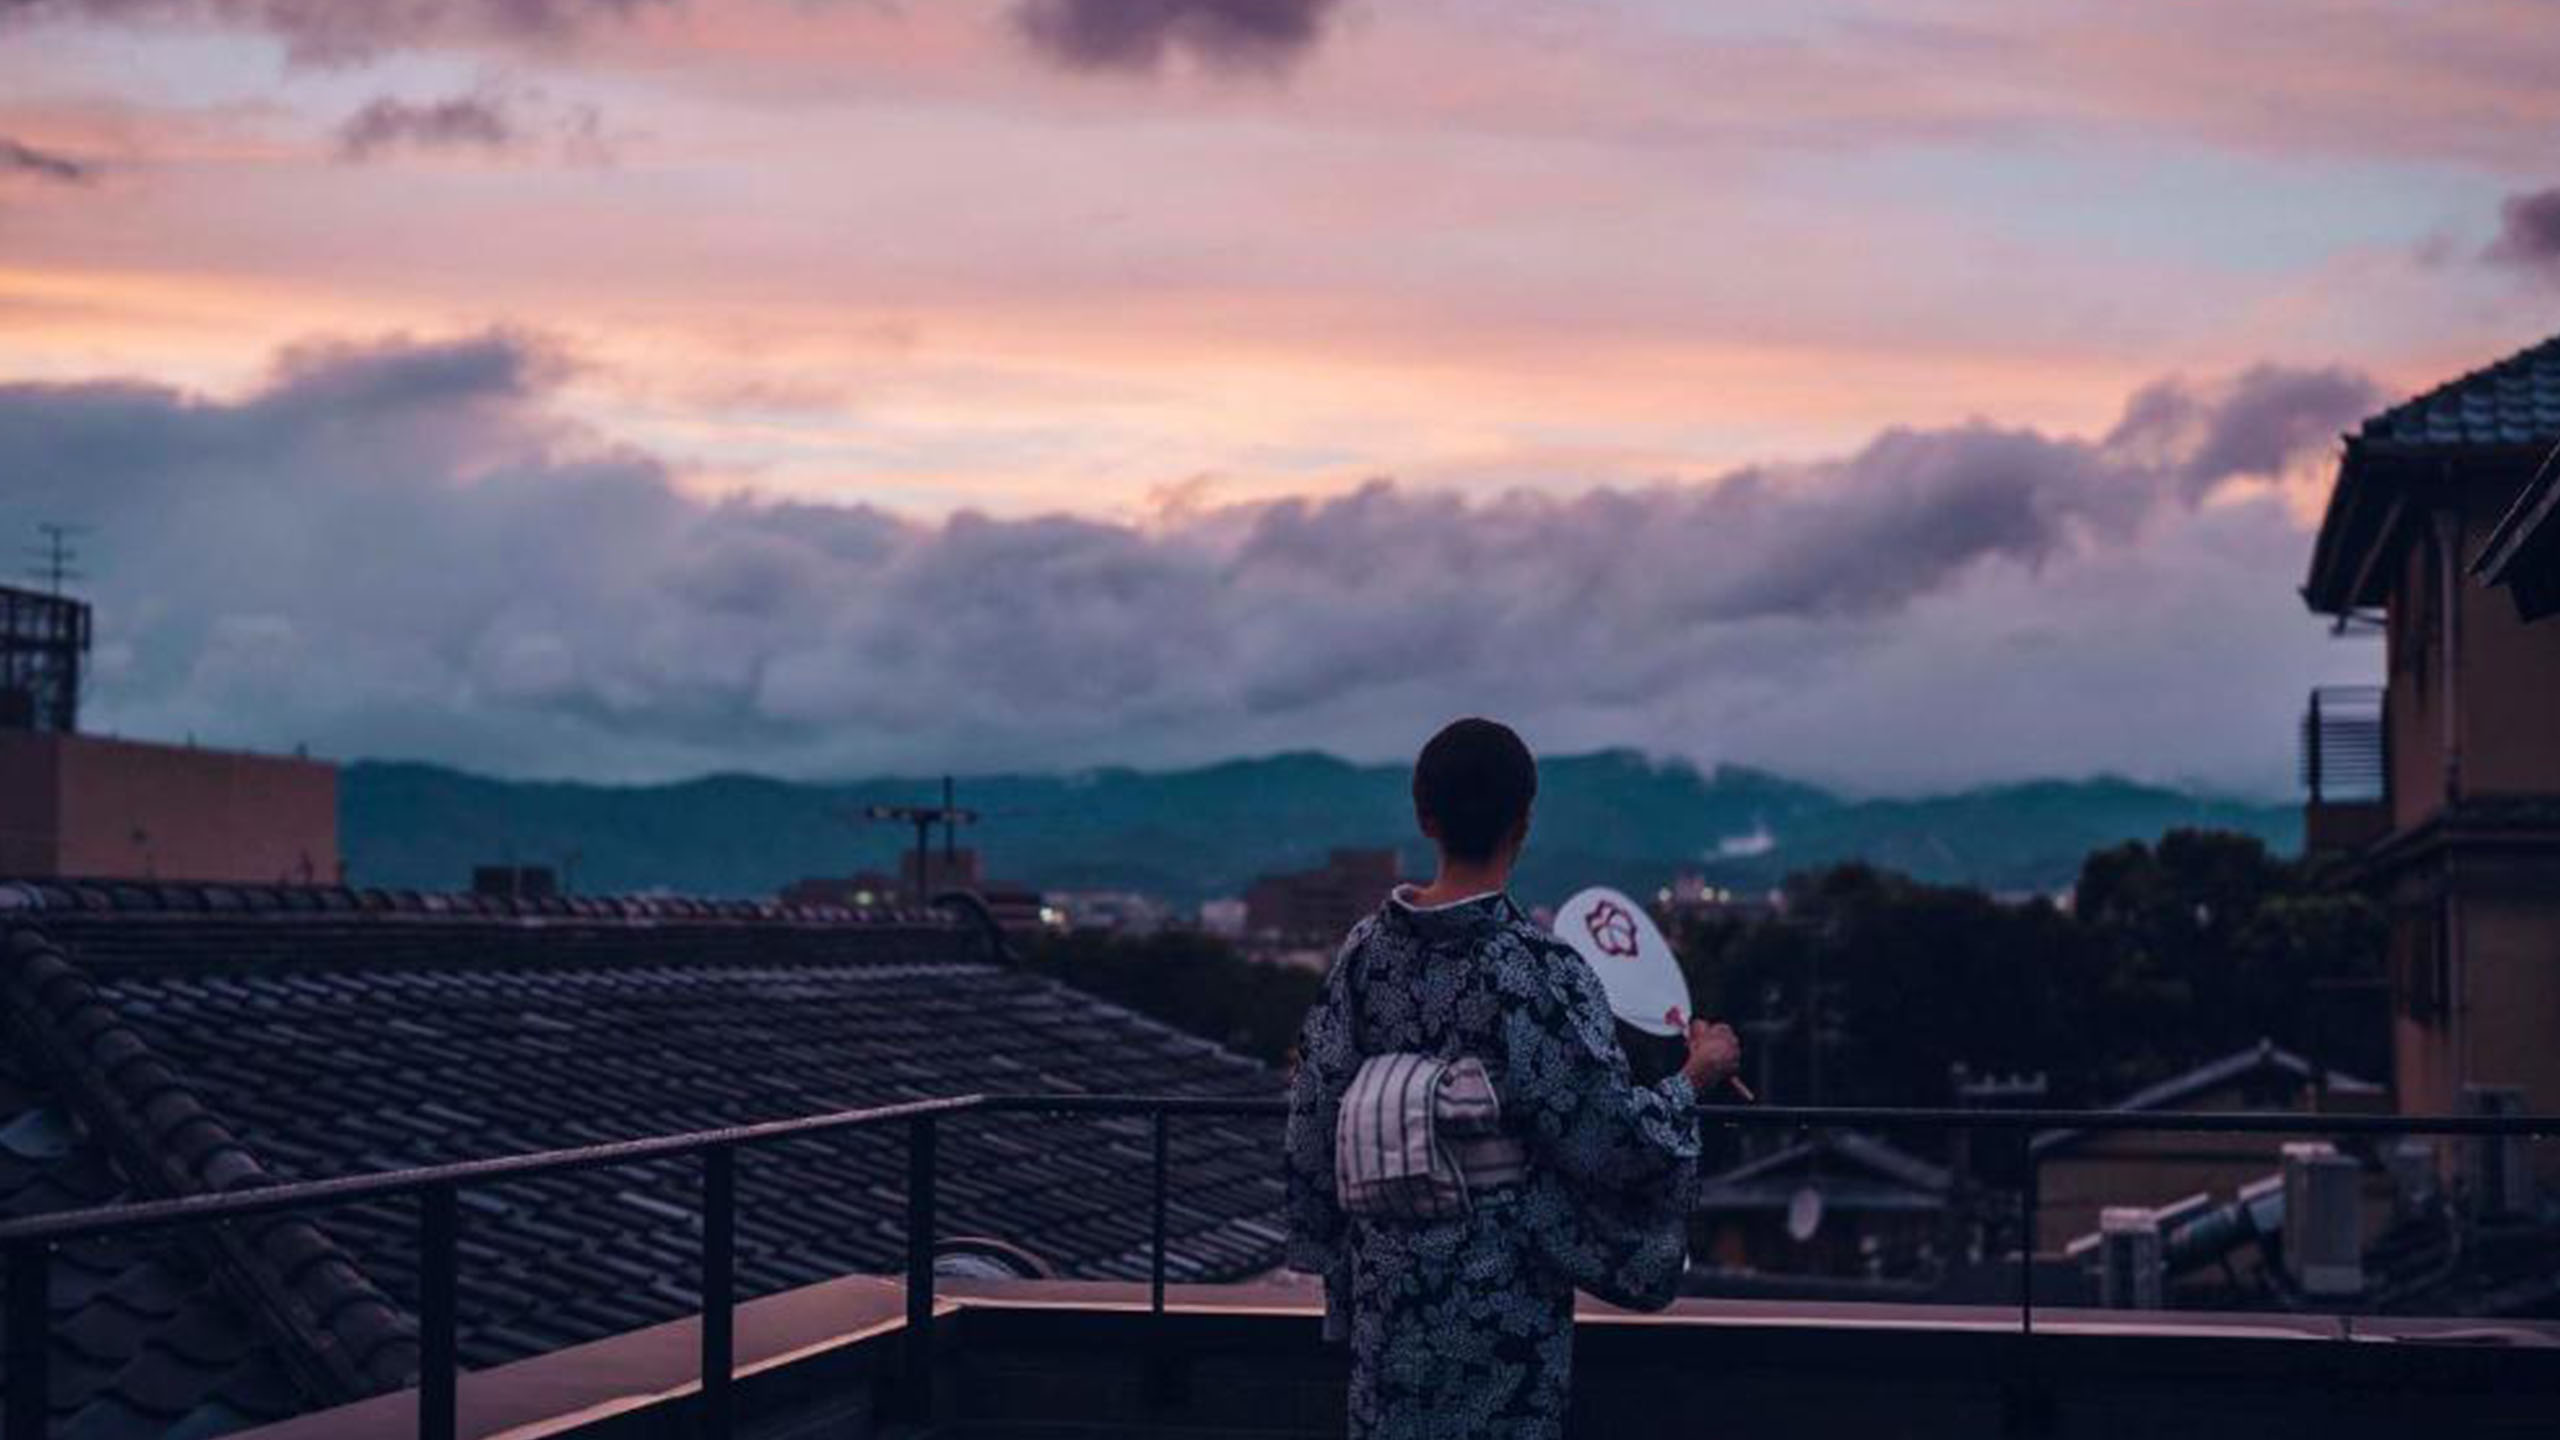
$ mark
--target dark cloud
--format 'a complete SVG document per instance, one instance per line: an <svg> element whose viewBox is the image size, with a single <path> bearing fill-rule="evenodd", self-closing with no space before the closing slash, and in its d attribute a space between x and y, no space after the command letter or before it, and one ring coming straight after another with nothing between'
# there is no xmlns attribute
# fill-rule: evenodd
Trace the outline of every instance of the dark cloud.
<svg viewBox="0 0 2560 1440"><path fill-rule="evenodd" d="M1014 10L1016 25L1039 51L1069 66L1095 70L1154 71L1171 55L1181 54L1208 66L1230 70L1266 70L1285 66L1313 47L1319 38L1336 0L1023 0Z"/></svg>
<svg viewBox="0 0 2560 1440"><path fill-rule="evenodd" d="M476 37L532 45L563 44L591 25L621 21L648 9L676 4L678 0L0 0L0 19L9 12L36 17L69 15L120 23L172 20L210 20L265 30L283 39L297 62L323 64L349 63L413 43Z"/></svg>
<svg viewBox="0 0 2560 1440"><path fill-rule="evenodd" d="M508 148L520 139L518 128L502 99L484 93L428 102L411 102L388 96L375 99L347 119L335 131L337 150L342 159L360 162L397 147L437 150L469 148L495 152Z"/></svg>
<svg viewBox="0 0 2560 1440"><path fill-rule="evenodd" d="M1064 515L915 522L862 505L701 498L658 462L555 419L548 400L566 361L525 337L500 333L438 343L332 344L291 351L253 394L217 401L136 382L0 386L0 534L44 518L92 525L102 630L95 698L102 721L131 731L437 758L511 772L633 776L741 766L802 773L1177 762L1295 746L1392 755L1449 712L1498 711L1558 748L1615 743L1879 784L2095 768L2278 784L2292 710L2325 652L2290 591L2308 539L2278 503L2224 486L2315 454L2364 402L2364 382L2332 372L2260 370L2223 383L2151 386L2109 434L2090 441L1985 425L1891 432L1839 459L1646 487L1473 498L1379 481L1342 496L1171 510L1142 526Z"/></svg>
<svg viewBox="0 0 2560 1440"><path fill-rule="evenodd" d="M342 122L335 131L335 149L340 159L361 164L401 149L429 152L467 150L496 155L542 145L574 165L612 164L616 148L605 132L601 114L591 104L554 104L540 89L485 89L440 100L412 101L390 96L376 98Z"/></svg>
<svg viewBox="0 0 2560 1440"><path fill-rule="evenodd" d="M2389 397L2370 377L2347 369L2259 366L2206 393L2176 381L2156 384L2136 393L2109 441L2112 449L2171 463L2187 496L2197 499L2233 476L2274 473L2293 457L2332 440L2340 431L2381 405Z"/></svg>
<svg viewBox="0 0 2560 1440"><path fill-rule="evenodd" d="M0 135L0 177L17 176L55 184L82 186L97 178L97 167L91 163Z"/></svg>
<svg viewBox="0 0 2560 1440"><path fill-rule="evenodd" d="M2537 272L2560 279L2560 185L2540 191L2520 193L2507 198L2502 205L2500 233L2485 251L2485 259Z"/></svg>

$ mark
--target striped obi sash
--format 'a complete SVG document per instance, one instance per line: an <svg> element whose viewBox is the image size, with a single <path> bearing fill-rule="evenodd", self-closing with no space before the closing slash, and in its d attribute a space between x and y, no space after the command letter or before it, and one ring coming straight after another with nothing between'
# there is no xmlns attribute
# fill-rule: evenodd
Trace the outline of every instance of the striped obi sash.
<svg viewBox="0 0 2560 1440"><path fill-rule="evenodd" d="M1373 1056L1362 1063L1343 1096L1337 1118L1335 1163L1338 1202L1346 1214L1367 1218L1427 1220L1466 1214L1472 1191L1521 1181L1526 1152L1518 1140L1501 1132L1499 1101L1482 1064L1472 1056L1446 1061L1415 1053L1402 1052Z"/></svg>

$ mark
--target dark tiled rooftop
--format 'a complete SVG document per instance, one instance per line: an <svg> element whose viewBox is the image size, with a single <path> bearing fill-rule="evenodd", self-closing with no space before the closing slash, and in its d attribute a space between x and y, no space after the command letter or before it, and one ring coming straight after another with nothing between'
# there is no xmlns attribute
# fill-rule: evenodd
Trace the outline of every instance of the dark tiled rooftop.
<svg viewBox="0 0 2560 1440"><path fill-rule="evenodd" d="M156 1194L203 1188L244 1164L263 1177L312 1178L567 1146L982 1090L1270 1093L1278 1081L1262 1067L1042 977L982 960L974 931L932 920L871 923L763 907L686 914L663 907L497 915L357 892L255 896L128 887L125 891L51 892L15 926L44 935L9 952L11 1006L56 1031L76 1068L170 1080L203 1115L140 1099L121 1123L170 1166ZM691 1163L549 1177L464 1192L460 1337L465 1364L481 1366L645 1326L695 1311L697 1177ZM1072 1276L1139 1277L1147 1266L1149 1137L1143 1121L972 1117L943 1123L940 1233L991 1235L1025 1246ZM903 1254L904 1135L895 1131L789 1142L741 1156L737 1261L742 1294L763 1294L853 1271L895 1269ZM263 1237L260 1263L347 1282L305 1308L333 1325L268 1340L377 1361L350 1389L383 1389L381 1356L414 1365L414 1208L394 1203L347 1206L303 1227L298 1249ZM1268 1126L1186 1119L1173 1127L1172 1276L1229 1279L1276 1264L1278 1187ZM155 1388L200 1403L229 1373L210 1365ZM19 1184L5 1213L59 1208L74 1191ZM59 999L87 986L78 1006L46 1008L24 981ZM100 1434L159 1434L139 1421Z"/></svg>
<svg viewBox="0 0 2560 1440"><path fill-rule="evenodd" d="M2554 337L2371 417L2359 429L2357 439L2393 445L2450 448L2519 446L2560 442L2560 337Z"/></svg>
<svg viewBox="0 0 2560 1440"><path fill-rule="evenodd" d="M239 1307L223 1294L193 1255L174 1241L107 1239L66 1246L58 1256L51 1300L50 1359L52 1432L65 1437L214 1432L293 1413L298 1395L271 1347L257 1338ZM115 1203L137 1197L120 1169L35 1080L20 1046L0 1047L0 1215L21 1215Z"/></svg>

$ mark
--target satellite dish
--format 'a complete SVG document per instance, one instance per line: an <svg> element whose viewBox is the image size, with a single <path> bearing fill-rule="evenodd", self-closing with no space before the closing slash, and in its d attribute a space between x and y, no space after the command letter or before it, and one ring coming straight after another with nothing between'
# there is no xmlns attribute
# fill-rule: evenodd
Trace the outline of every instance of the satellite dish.
<svg viewBox="0 0 2560 1440"><path fill-rule="evenodd" d="M1791 1239L1801 1244L1810 1241L1819 1229L1824 1216L1825 1206L1821 1192L1810 1185L1804 1185L1794 1192L1787 1207L1786 1230Z"/></svg>
<svg viewBox="0 0 2560 1440"><path fill-rule="evenodd" d="M1666 1022L1665 1013L1676 1007L1686 1016L1695 1013L1689 991L1668 941L1642 908L1618 890L1595 886L1577 893L1555 912L1554 933L1577 951L1598 975L1614 1016L1635 1029L1659 1037L1677 1037L1682 1030Z"/></svg>

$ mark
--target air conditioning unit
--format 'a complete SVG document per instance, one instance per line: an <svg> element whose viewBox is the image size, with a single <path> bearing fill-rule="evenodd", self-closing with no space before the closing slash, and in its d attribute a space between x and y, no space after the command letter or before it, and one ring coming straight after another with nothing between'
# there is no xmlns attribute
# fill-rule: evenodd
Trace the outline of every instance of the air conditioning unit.
<svg viewBox="0 0 2560 1440"><path fill-rule="evenodd" d="M2143 1207L2107 1207L2101 1210L2099 1257L2101 1303L2108 1308L2152 1310L2164 1309L2164 1265L2161 1232L2156 1213Z"/></svg>
<svg viewBox="0 0 2560 1440"><path fill-rule="evenodd" d="M2534 1182L2527 1139L2521 1135L2501 1136L2480 1135L2464 1138L2464 1178L2466 1195L2473 1215L2484 1217L2529 1213L2534 1207ZM2514 1086L2466 1086L2461 1093L2461 1111L2467 1115L2510 1116L2526 1113L2524 1091Z"/></svg>
<svg viewBox="0 0 2560 1440"><path fill-rule="evenodd" d="M2283 1145L2284 1253L2286 1271L2303 1294L2323 1296L2355 1295L2363 1291L2360 1197L2361 1165L2323 1141Z"/></svg>

